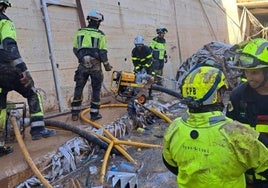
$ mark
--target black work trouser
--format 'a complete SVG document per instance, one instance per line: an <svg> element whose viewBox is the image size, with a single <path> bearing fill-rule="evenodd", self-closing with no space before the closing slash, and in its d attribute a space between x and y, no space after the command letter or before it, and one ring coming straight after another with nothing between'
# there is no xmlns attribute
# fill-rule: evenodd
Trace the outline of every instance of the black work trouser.
<svg viewBox="0 0 268 188"><path fill-rule="evenodd" d="M90 76L91 82L92 91L91 98L91 104L98 104L100 101L100 97L101 89L104 77L101 69L97 70L93 69L94 70L85 68L82 64L79 64L79 65L75 73L74 80L76 83L75 88L73 101L71 105L74 107L81 106L83 90ZM94 106L95 108L99 108L99 105Z"/></svg>
<svg viewBox="0 0 268 188"><path fill-rule="evenodd" d="M0 109L6 109L6 104L7 96L8 95L4 94L14 90L27 99L27 101L29 108L30 117L31 125L31 129L35 128L37 132L44 129L43 116L44 116L43 109L43 105L42 100L40 96L34 87L34 82L28 86L26 87L22 84L21 84L20 80L21 78L20 71L13 67L7 64L1 64L0 62L0 88L4 91L0 98ZM37 122L43 122L41 123L35 123ZM32 126L34 125L35 127Z"/></svg>

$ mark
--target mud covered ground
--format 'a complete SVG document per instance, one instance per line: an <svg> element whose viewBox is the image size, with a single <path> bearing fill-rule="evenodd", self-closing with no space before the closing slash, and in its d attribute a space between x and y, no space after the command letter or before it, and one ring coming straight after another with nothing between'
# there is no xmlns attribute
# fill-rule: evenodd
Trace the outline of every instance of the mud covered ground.
<svg viewBox="0 0 268 188"><path fill-rule="evenodd" d="M87 162L80 165L76 171L62 177L54 183L55 187L83 187L102 188L100 187L112 188L113 181L118 183L113 187L126 188L131 188L136 186L140 188L177 188L176 180L176 176L167 170L162 161L162 152L161 148L148 148L133 146L129 146L125 145L126 151L135 161L136 165L130 162L122 155L110 154L105 173L105 182L102 186L100 173L104 155L105 155L105 150L99 150L95 153L94 157ZM119 138L119 140L125 140L145 143L158 145L162 145L164 133L168 125L163 119L157 118L156 115L153 119L154 123L149 125L144 129L132 129L128 134L123 137ZM105 123L116 119L120 116L127 114L126 109L109 108L107 109L102 109L101 112L104 117L99 123ZM153 102L156 104L165 104L165 102L158 100ZM61 119L70 122L69 118L63 116ZM174 119L177 114L173 114L168 118Z"/></svg>

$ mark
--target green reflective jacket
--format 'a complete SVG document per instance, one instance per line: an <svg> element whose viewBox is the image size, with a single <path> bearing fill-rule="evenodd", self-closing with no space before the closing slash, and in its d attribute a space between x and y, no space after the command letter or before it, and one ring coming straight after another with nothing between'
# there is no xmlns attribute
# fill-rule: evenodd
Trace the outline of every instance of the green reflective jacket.
<svg viewBox="0 0 268 188"><path fill-rule="evenodd" d="M0 63L10 63L14 60L21 58L18 48L16 40L17 40L16 29L14 24L5 14L1 13L0 14L0 43L1 41L0 50L0 59L1 59ZM25 68L22 70L26 69L26 66L25 64L24 66ZM16 64L22 63L20 59L20 62Z"/></svg>
<svg viewBox="0 0 268 188"><path fill-rule="evenodd" d="M103 62L105 62L108 60L107 55L107 48L106 39L105 35L101 30L89 27L85 27L87 28L82 28L78 30L75 37L74 38L74 50L75 54L78 58L79 59L86 55L89 55Z"/></svg>
<svg viewBox="0 0 268 188"><path fill-rule="evenodd" d="M184 116L173 121L173 122L167 130L164 137L163 146L163 157L166 162L173 167L178 167L178 173L177 180L179 188L245 188L246 184L244 174L248 169L254 168L257 173L265 171L268 167L268 149L260 142L258 140L259 133L244 125L225 117L222 112L216 111L218 112L195 113L195 114L187 112Z"/></svg>
<svg viewBox="0 0 268 188"><path fill-rule="evenodd" d="M157 37L153 38L153 39L150 44L150 48L152 49L153 58L156 59L163 60L165 58L166 54L166 42L164 38L160 38Z"/></svg>
<svg viewBox="0 0 268 188"><path fill-rule="evenodd" d="M16 41L17 39L15 26L13 22L11 20L7 19L2 19L0 20L0 24L1 36L0 34L1 40L1 44L3 44L3 40L7 38L10 38L15 40Z"/></svg>

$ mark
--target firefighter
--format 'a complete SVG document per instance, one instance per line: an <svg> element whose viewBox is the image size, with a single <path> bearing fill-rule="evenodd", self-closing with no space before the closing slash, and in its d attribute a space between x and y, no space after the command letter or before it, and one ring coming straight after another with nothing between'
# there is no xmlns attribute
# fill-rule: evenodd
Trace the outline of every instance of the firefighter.
<svg viewBox="0 0 268 188"><path fill-rule="evenodd" d="M245 76L247 81L243 83L237 87L231 92L230 97L227 108L226 115L231 118L238 121L243 123L248 124L262 134L268 136L268 69L268 41L264 39L258 38L250 41L246 44L240 52L235 55L234 62L234 68L236 68L244 70ZM259 175L248 172L247 177L248 183L253 184L257 188L268 187L268 181Z"/></svg>
<svg viewBox="0 0 268 188"><path fill-rule="evenodd" d="M177 176L178 187L183 188L237 188L246 188L244 172L249 169L254 169L256 173L261 173L263 176L268 177L268 150L264 144L259 140L266 139L257 132L249 127L231 119L226 117L222 111L224 108L223 102L224 92L228 86L223 72L216 68L209 66L203 66L195 69L186 76L182 84L182 91L183 101L188 105L188 110L180 117L174 120L165 133L163 143L163 161L167 168ZM265 143L268 145L267 138Z"/></svg>
<svg viewBox="0 0 268 188"><path fill-rule="evenodd" d="M104 21L104 17L101 13L96 10L91 10L87 16L88 26L84 28L79 29L76 34L74 38L74 44L73 51L76 56L78 60L79 64L74 76L75 85L74 96L73 100L71 104L72 108L72 121L78 121L79 112L81 111L82 95L85 84L90 76L92 89L92 94L90 106L90 116L91 120L97 120L103 117L101 115L99 112L100 106L100 94L103 81L104 78L101 65L102 62L106 71L111 71L112 67L108 61L107 51L106 36L99 28L101 22Z"/></svg>
<svg viewBox="0 0 268 188"><path fill-rule="evenodd" d="M162 27L156 29L156 33L159 35L155 37L151 40L150 47L152 51L153 60L153 64L156 76L155 75L155 80L156 84L161 85L162 85L162 79L164 64L167 63L167 58L166 45L166 41L164 37L165 35L168 31L166 28Z"/></svg>
<svg viewBox="0 0 268 188"><path fill-rule="evenodd" d="M16 40L16 31L14 23L4 14L7 8L11 7L11 3L7 0L0 0L0 23L1 27L0 32L1 45L0 48L0 155L7 154L14 150L10 147L5 147L5 130L6 118L7 96L8 92L14 90L26 98L29 106L30 119L30 123L31 127L30 133L32 137L32 140L37 140L43 137L48 137L56 134L56 130L51 130L45 129L45 125L43 119L44 114L43 110L43 106L41 96L37 89L34 86L34 82L27 67L20 54Z"/></svg>
<svg viewBox="0 0 268 188"><path fill-rule="evenodd" d="M134 71L135 73L142 72L144 69L148 75L149 73L150 75L155 76L155 72L153 69L152 57L152 53L150 49L147 45L144 44L144 39L142 36L138 35L134 40L134 44L135 46L132 50L131 54L132 58L132 62L134 67Z"/></svg>

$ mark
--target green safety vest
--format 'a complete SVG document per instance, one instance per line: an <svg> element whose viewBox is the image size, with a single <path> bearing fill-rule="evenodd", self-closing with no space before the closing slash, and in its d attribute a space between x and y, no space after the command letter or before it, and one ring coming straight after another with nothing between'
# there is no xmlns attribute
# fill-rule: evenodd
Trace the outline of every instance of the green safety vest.
<svg viewBox="0 0 268 188"><path fill-rule="evenodd" d="M164 59L166 51L166 43L163 43L157 42L157 38L155 38L151 41L150 46L150 47L153 51L152 50L153 55L153 59L154 58L162 60Z"/></svg>
<svg viewBox="0 0 268 188"><path fill-rule="evenodd" d="M79 30L78 30L74 39L74 48L78 48L76 49L78 50L82 48L96 48L100 49L107 50L107 46L105 36L100 30L92 28L83 28Z"/></svg>

